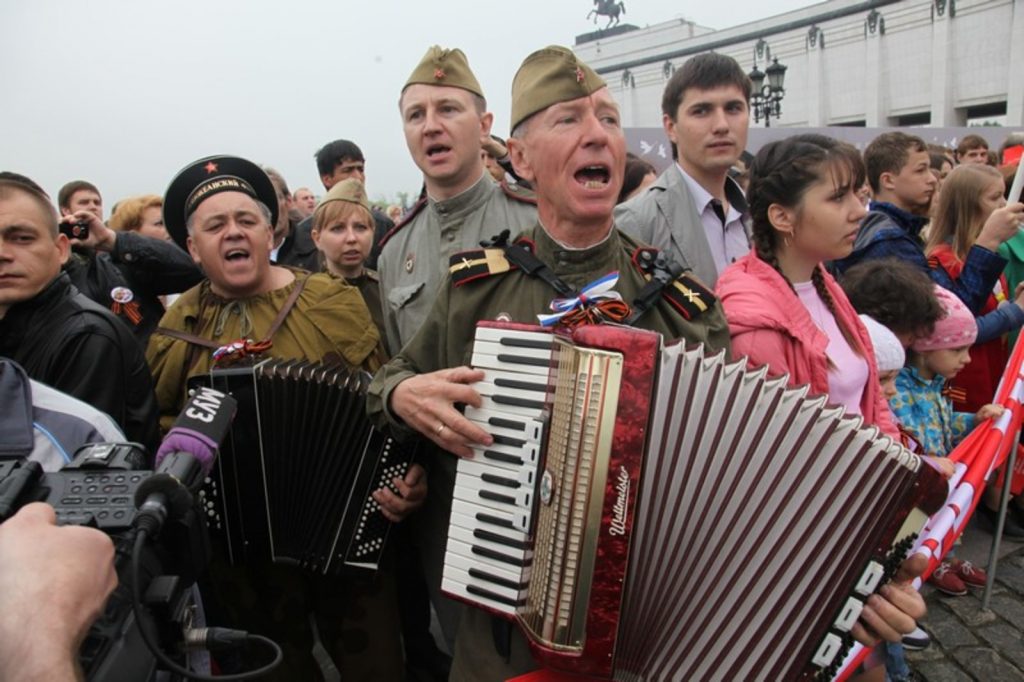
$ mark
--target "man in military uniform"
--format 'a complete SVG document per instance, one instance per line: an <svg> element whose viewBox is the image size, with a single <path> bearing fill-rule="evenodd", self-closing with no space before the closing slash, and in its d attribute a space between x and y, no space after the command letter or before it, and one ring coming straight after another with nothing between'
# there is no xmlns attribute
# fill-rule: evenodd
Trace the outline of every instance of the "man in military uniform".
<svg viewBox="0 0 1024 682"><path fill-rule="evenodd" d="M478 246L480 241L508 228L515 234L536 221L535 201L525 191L493 183L482 161L482 145L489 137L493 115L487 111L483 92L462 50L431 47L405 83L398 103L409 154L423 173L425 195L381 243L377 266L383 298L384 328L388 350L396 352L413 337L428 313L445 274L445 262L455 253ZM430 546L419 549L436 553L423 557L430 597L449 645L454 642L458 611L439 592L443 547ZM411 520L414 538L422 538L419 514ZM412 585L415 579L412 575L405 583ZM407 640L418 636L407 631Z"/></svg>
<svg viewBox="0 0 1024 682"><path fill-rule="evenodd" d="M407 146L414 161L422 172L427 196L417 203L384 241L378 265L384 297L386 333L389 348L396 351L411 339L429 313L445 271L445 263L452 254L471 248L505 228L516 234L536 222L536 209L532 197L522 191L492 182L482 161L482 143L489 138L493 115L487 111L483 92L462 50L431 47L407 80L400 97L399 104Z"/></svg>
<svg viewBox="0 0 1024 682"><path fill-rule="evenodd" d="M640 265L648 252L614 228L612 214L624 173L625 143L617 106L600 77L565 48L550 47L527 56L514 80L512 90L513 138L508 142L516 171L537 189L539 223L519 237L543 267L511 267L513 250L482 249L453 257L449 276L423 326L402 352L378 372L370 389L372 416L424 435L449 454L471 456L471 444L489 445L493 439L457 411L456 404L480 405L480 397L470 384L483 379L483 372L463 366L469 358L477 319L500 319L533 324L565 286L577 291L600 276L618 271L616 289L633 309L637 326L718 349L729 349L728 329L720 306L703 284L684 274L669 279L653 301L640 295L649 278ZM452 671L452 680L503 680L534 668L524 636L478 609L467 609L461 616ZM444 545L457 459L439 451L431 477L430 499L423 511L435 514L434 541Z"/></svg>
<svg viewBox="0 0 1024 682"><path fill-rule="evenodd" d="M272 357L341 363L374 371L384 357L378 332L358 290L339 279L271 264L269 259L278 207L275 189L265 172L251 162L234 156L207 157L188 166L169 184L164 203L164 221L173 239L190 253L208 279L184 293L164 317L149 344L147 358L154 375L161 412L167 425L185 403L188 378L208 372L214 363L211 351L233 343L251 352L261 351ZM215 559L210 576L221 606L233 623L226 623L268 636L281 644L286 656L275 679L316 679L333 665L353 679L394 679L403 673L393 572L384 570L371 585L309 576L292 567L259 563L231 568ZM373 493L390 517L400 519L421 503L426 493L424 469L414 464L404 480L394 480L402 498L385 489Z"/></svg>

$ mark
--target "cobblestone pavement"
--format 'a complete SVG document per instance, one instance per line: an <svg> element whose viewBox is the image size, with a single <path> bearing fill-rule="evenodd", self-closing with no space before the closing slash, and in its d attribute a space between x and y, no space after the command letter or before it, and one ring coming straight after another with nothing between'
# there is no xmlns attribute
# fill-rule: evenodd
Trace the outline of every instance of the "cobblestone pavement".
<svg viewBox="0 0 1024 682"><path fill-rule="evenodd" d="M908 662L920 678L929 682L958 682L972 680L987 682L1024 682L1024 544L1004 538L1000 548L1000 557L988 612L981 609L982 590L972 588L968 596L948 597L926 586L923 591L930 611L920 624L932 636L932 645L924 651L907 653ZM987 565L993 537L990 533L973 522L963 537L963 544L955 549L958 556L982 567Z"/></svg>

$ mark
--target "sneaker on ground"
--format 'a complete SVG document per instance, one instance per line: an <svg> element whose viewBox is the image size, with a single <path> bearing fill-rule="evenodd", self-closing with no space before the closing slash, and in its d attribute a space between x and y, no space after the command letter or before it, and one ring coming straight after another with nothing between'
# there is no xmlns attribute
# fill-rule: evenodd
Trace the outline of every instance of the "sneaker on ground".
<svg viewBox="0 0 1024 682"><path fill-rule="evenodd" d="M907 634L902 637L902 643L905 649L915 651L924 650L930 646L931 640L928 634L918 626L911 633Z"/></svg>
<svg viewBox="0 0 1024 682"><path fill-rule="evenodd" d="M965 584L955 572L949 562L943 561L936 569L927 582L944 594L951 596L962 596L967 594L967 588Z"/></svg>
<svg viewBox="0 0 1024 682"><path fill-rule="evenodd" d="M980 587L985 587L987 580L987 573L982 569L975 566L969 561L962 561L954 559L950 564L957 577L967 586Z"/></svg>

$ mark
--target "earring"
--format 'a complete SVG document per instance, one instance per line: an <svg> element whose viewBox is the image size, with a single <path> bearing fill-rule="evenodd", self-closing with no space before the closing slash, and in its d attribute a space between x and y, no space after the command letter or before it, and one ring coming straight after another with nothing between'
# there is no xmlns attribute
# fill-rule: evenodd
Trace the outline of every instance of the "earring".
<svg viewBox="0 0 1024 682"><path fill-rule="evenodd" d="M787 234L784 235L784 239L783 240L786 247L789 248L791 245L791 235L787 233Z"/></svg>

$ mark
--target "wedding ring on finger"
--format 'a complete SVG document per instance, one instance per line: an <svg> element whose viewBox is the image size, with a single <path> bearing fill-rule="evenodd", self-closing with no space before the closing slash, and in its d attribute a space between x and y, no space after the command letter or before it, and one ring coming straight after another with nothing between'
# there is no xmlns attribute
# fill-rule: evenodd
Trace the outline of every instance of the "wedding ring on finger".
<svg viewBox="0 0 1024 682"><path fill-rule="evenodd" d="M435 430L435 436L440 436L440 435L446 427L446 424L442 422Z"/></svg>

